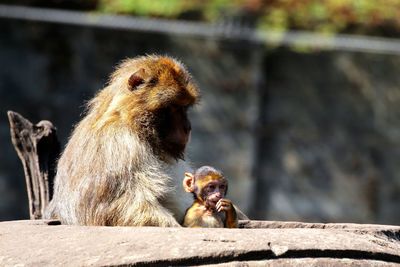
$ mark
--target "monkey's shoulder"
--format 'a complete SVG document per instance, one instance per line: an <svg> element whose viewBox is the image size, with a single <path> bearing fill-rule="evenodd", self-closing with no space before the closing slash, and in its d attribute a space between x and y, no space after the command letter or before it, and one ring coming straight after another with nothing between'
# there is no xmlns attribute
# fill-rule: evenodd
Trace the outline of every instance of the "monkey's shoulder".
<svg viewBox="0 0 400 267"><path fill-rule="evenodd" d="M207 211L205 207L195 202L192 205L186 212L185 217L185 221L189 220L191 221L197 219L204 217L203 216Z"/></svg>

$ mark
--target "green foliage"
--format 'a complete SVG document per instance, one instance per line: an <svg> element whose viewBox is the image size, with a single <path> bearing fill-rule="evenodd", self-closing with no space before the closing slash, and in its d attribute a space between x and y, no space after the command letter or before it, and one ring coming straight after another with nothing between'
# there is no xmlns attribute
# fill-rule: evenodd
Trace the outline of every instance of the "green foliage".
<svg viewBox="0 0 400 267"><path fill-rule="evenodd" d="M152 1L144 0L101 0L100 2L99 9L104 12L114 13L131 14L143 16L153 16L170 17L174 17L179 14L182 10L182 0L167 0L169 1L161 0L150 0Z"/></svg>
<svg viewBox="0 0 400 267"><path fill-rule="evenodd" d="M351 32L362 29L389 27L398 31L400 27L400 0L394 0L273 0L160 0L99 0L99 10L103 12L129 14L143 16L159 17L175 19L181 17L182 14L193 11L197 12L202 20L213 22L223 19L235 19L237 15L243 13L257 19L257 28L264 29L285 31L291 29L310 30L329 33L342 32Z"/></svg>
<svg viewBox="0 0 400 267"><path fill-rule="evenodd" d="M263 16L259 24L261 28L285 29L289 28L319 31L322 32L334 32L345 31L355 27L362 28L386 26L391 26L398 29L400 28L400 1L396 0L384 0L380 1L372 0L273 0L265 7Z"/></svg>

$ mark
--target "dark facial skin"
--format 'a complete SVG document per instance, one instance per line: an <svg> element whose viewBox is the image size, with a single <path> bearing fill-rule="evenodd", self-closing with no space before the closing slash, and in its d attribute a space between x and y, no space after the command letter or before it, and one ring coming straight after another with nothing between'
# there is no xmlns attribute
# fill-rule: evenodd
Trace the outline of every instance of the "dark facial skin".
<svg viewBox="0 0 400 267"><path fill-rule="evenodd" d="M225 197L226 191L226 183L227 182L218 180L216 181L212 181L207 184L203 189L201 193L202 197L203 200L204 198L205 203L205 207L208 209L214 210L218 209L216 208L218 201L219 201Z"/></svg>
<svg viewBox="0 0 400 267"><path fill-rule="evenodd" d="M173 105L173 106L165 108L159 111L158 121L157 128L161 142L160 142L163 150L175 158L179 158L183 159L185 147L189 140L191 129L191 125L187 115L187 109L189 108L183 106Z"/></svg>

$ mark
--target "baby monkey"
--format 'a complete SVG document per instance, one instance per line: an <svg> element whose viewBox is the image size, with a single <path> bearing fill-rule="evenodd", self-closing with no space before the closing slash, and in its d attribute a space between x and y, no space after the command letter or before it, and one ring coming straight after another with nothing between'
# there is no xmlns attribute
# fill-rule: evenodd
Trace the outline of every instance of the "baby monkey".
<svg viewBox="0 0 400 267"><path fill-rule="evenodd" d="M222 173L209 166L203 166L196 170L194 174L190 173L185 173L185 177L183 182L183 186L186 192L193 193L194 198L194 202L190 208L186 212L184 219L183 226L188 227L229 228L238 228L238 221L236 211L231 201L224 198L227 192L228 183Z"/></svg>

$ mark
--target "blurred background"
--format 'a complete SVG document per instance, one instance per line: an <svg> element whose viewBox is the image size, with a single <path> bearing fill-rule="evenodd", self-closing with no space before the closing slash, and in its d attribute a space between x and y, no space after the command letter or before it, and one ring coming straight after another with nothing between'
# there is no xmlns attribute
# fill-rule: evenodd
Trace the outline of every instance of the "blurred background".
<svg viewBox="0 0 400 267"><path fill-rule="evenodd" d="M103 87L116 64L127 57L153 53L170 55L184 62L201 88L203 101L190 114L193 127L192 139L187 153L193 166L212 165L224 171L231 183L229 197L253 219L274 220L292 220L308 222L340 222L400 224L400 1L396 0L235 0L151 0L0 0L0 220L28 219L28 203L22 165L11 143L6 111L15 110L35 123L43 119L51 120L56 126L61 144L65 144L74 124L81 118L85 102Z"/></svg>

